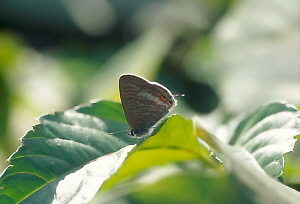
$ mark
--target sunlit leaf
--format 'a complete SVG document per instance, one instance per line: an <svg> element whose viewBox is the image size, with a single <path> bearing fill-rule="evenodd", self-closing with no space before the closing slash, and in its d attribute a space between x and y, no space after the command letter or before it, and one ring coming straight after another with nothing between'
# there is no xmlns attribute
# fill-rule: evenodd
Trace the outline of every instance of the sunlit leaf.
<svg viewBox="0 0 300 204"><path fill-rule="evenodd" d="M240 192L244 194L255 203L297 203L300 199L300 193L270 177L277 177L284 171L284 159L283 155L287 152L293 150L296 141L295 137L299 134L299 111L294 107L285 103L279 102L274 102L262 106L246 117L241 121L236 130L232 142L235 146L230 146L221 142L216 138L209 134L202 134L202 130L196 124L198 136L202 138L211 147L215 150L227 169L235 179L237 184L241 186Z"/></svg>
<svg viewBox="0 0 300 204"><path fill-rule="evenodd" d="M242 120L236 129L231 144L240 146L246 149L257 161L267 174L273 177L278 177L284 172L284 154L293 150L296 140L294 137L299 134L300 123L299 120L299 112L295 107L282 102L275 102L273 103L265 104L253 112Z"/></svg>
<svg viewBox="0 0 300 204"><path fill-rule="evenodd" d="M157 134L151 137L145 142L135 148L119 170L117 174L112 176L111 178L104 183L101 190L106 190L114 186L119 182L124 182L150 167L157 166L161 166L171 162L187 161L192 160L198 160L208 167L213 167L216 171L223 172L219 167L214 159L210 157L210 151L199 142L195 135L193 123L191 120L187 120L179 115L173 115L172 117L168 118L166 122L162 127Z"/></svg>
<svg viewBox="0 0 300 204"><path fill-rule="evenodd" d="M238 191L248 197L248 200L250 200L254 203L277 203L279 204L284 203L289 204L293 204L297 203L300 199L300 193L293 189L281 183L267 175L260 167L256 160L243 148L229 146L229 145L222 143L215 138L215 142L219 147L219 151L226 157L225 164L234 179L236 183L240 187Z"/></svg>
<svg viewBox="0 0 300 204"><path fill-rule="evenodd" d="M163 204L200 203L209 203L213 204L226 203L230 204L251 203L243 194L239 194L231 179L228 175L218 173L213 169L208 167L198 160L193 160L189 161L167 164L163 166L155 166L143 172L130 181L117 186L96 199L91 203L102 203L102 204L127 202L128 203L141 203L146 204L159 203Z"/></svg>

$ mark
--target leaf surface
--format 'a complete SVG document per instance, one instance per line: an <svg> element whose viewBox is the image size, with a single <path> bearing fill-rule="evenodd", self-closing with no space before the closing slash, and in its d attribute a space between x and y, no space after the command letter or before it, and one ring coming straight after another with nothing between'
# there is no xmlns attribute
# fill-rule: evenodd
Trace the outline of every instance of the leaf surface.
<svg viewBox="0 0 300 204"><path fill-rule="evenodd" d="M299 130L300 125L299 120L299 111L294 107L288 104L281 102L267 103L244 118L237 127L232 140L233 146L225 144L209 133L203 135L203 131L197 123L196 126L198 136L208 143L210 147L214 148L218 157L224 164L227 170L232 176L238 185L240 193L244 194L255 203L298 203L300 199L300 193L274 179L281 175L284 169L284 154L293 150Z"/></svg>
<svg viewBox="0 0 300 204"><path fill-rule="evenodd" d="M106 190L112 187L118 183L124 182L144 171L149 167L162 166L166 164L183 161L198 160L208 167L211 168L215 168L216 171L223 172L218 164L210 155L210 151L200 143L195 135L194 128L192 120L187 120L179 115L172 115L161 128L157 134L149 138L146 142L142 143L132 150L131 154L125 161L123 166L119 169L118 173L106 181L101 188L101 190Z"/></svg>
<svg viewBox="0 0 300 204"><path fill-rule="evenodd" d="M22 201L31 203L34 201L29 197L36 193L34 200L47 203L52 202L57 184L62 179L67 175L76 171L95 159L110 154L136 142L134 138L124 137L119 141L118 135L110 135L106 133L129 129L125 118L123 112L121 104L107 101L99 101L90 105L79 107L63 112L57 112L45 115L39 118L40 124L33 127L33 130L28 131L25 136L21 139L23 144L9 159L11 164L2 174L0 180L0 203L17 203Z"/></svg>
<svg viewBox="0 0 300 204"><path fill-rule="evenodd" d="M299 134L300 123L299 120L299 112L295 107L282 102L276 102L272 103L269 103L262 106L243 119L237 127L232 139L231 144L233 145L242 147L252 155L267 174L275 178L279 177L284 172L284 154L293 150L296 140L294 137Z"/></svg>

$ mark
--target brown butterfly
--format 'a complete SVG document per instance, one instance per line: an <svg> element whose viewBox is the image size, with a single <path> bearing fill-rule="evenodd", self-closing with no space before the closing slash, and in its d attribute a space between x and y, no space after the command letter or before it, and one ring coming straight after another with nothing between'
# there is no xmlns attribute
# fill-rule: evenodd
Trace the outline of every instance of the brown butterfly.
<svg viewBox="0 0 300 204"><path fill-rule="evenodd" d="M138 135L144 135L148 133L152 126L156 124L160 120L173 108L178 104L174 97L168 89L160 84L155 82L151 82L141 77L135 75L129 74L125 74L120 76L119 83L120 96L125 116L131 128L130 133L131 136Z"/></svg>

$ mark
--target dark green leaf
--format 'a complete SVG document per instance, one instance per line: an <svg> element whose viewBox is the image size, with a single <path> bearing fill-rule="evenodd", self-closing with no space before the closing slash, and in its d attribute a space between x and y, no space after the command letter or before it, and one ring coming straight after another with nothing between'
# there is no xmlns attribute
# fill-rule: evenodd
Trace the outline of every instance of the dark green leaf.
<svg viewBox="0 0 300 204"><path fill-rule="evenodd" d="M33 194L36 202L43 203L48 203L53 200L55 191L58 181L67 175L79 169L89 162L99 157L113 153L130 144L134 144L136 140L125 136L121 141L116 135L109 135L108 132L115 132L129 128L124 116L121 104L105 101L100 101L87 106L85 106L63 112L57 112L53 115L51 114L45 115L39 118L41 124L34 126L22 139L23 144L9 159L11 165L5 170L0 179L0 203L14 203L28 200L28 204L34 201L30 198Z"/></svg>

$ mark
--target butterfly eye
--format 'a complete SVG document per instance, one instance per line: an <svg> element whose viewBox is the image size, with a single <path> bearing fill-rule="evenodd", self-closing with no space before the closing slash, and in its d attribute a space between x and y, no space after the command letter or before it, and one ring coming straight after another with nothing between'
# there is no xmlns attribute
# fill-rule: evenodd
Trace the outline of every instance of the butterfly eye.
<svg viewBox="0 0 300 204"><path fill-rule="evenodd" d="M161 100L164 101L168 100L167 99L167 95L165 93L162 97L161 95Z"/></svg>

